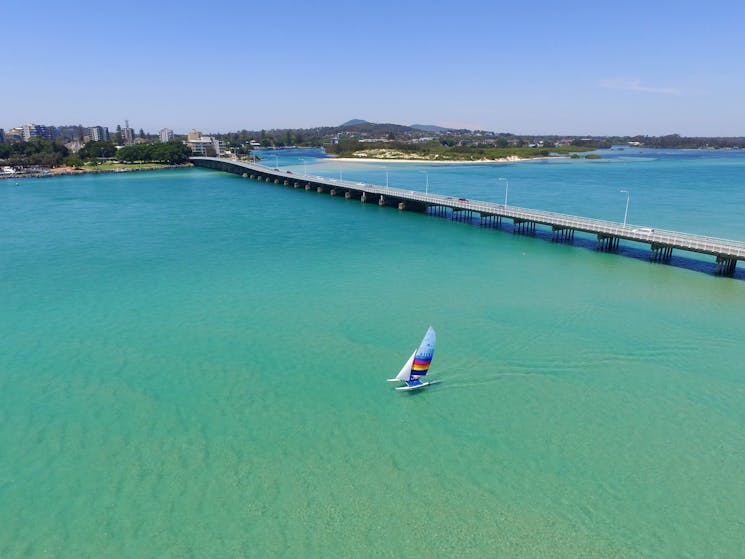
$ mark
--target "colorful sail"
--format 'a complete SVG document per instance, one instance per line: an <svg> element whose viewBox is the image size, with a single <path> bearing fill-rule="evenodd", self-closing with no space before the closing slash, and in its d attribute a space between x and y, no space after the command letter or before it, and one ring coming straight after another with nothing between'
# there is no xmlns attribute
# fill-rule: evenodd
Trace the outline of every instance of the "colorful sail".
<svg viewBox="0 0 745 559"><path fill-rule="evenodd" d="M390 381L402 381L407 383L415 381L420 377L426 375L429 369L434 353L436 341L435 330L430 326L418 348L413 352L396 377L392 379L387 379ZM419 381L414 384L421 384Z"/></svg>
<svg viewBox="0 0 745 559"><path fill-rule="evenodd" d="M415 379L422 376L426 375L430 367L434 354L436 342L436 335L434 329L430 326L427 331L415 354L414 360L411 369L411 378Z"/></svg>

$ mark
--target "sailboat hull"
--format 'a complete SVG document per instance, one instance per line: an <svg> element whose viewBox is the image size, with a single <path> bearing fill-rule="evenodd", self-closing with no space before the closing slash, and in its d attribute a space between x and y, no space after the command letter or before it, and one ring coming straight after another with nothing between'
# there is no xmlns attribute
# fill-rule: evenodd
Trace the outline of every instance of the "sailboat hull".
<svg viewBox="0 0 745 559"><path fill-rule="evenodd" d="M418 390L430 385L437 383L441 381L434 380L432 381L418 382L397 387L396 386L395 390L400 391L413 391Z"/></svg>

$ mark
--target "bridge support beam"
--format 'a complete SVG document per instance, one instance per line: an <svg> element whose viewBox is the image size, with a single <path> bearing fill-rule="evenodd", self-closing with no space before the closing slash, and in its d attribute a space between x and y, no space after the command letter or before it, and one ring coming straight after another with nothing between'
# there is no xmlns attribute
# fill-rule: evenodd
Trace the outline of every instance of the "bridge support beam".
<svg viewBox="0 0 745 559"><path fill-rule="evenodd" d="M350 191L346 191L344 195L345 199L351 199L352 195Z"/></svg>
<svg viewBox="0 0 745 559"><path fill-rule="evenodd" d="M536 229L536 223L529 220L525 220L517 218L513 218L513 234L520 234L529 233L534 234Z"/></svg>
<svg viewBox="0 0 745 559"><path fill-rule="evenodd" d="M491 227L498 228L501 224L501 216L497 215L484 215L482 214L480 218L480 227Z"/></svg>
<svg viewBox="0 0 745 559"><path fill-rule="evenodd" d="M717 264L716 274L730 276L734 274L737 262L737 258L727 257L729 256L718 255L716 260Z"/></svg>
<svg viewBox="0 0 745 559"><path fill-rule="evenodd" d="M444 217L447 216L449 207L444 206L433 205L435 206L428 206L425 213L432 215Z"/></svg>
<svg viewBox="0 0 745 559"><path fill-rule="evenodd" d="M619 238L604 233L600 233L597 235L598 243L598 250L606 252L617 250L619 245Z"/></svg>
<svg viewBox="0 0 745 559"><path fill-rule="evenodd" d="M385 200L383 196L384 195L380 195L378 202L379 207L380 206L384 206L385 204Z"/></svg>
<svg viewBox="0 0 745 559"><path fill-rule="evenodd" d="M337 190L335 189L331 189L330 192L330 196L336 196L337 192Z"/></svg>
<svg viewBox="0 0 745 559"><path fill-rule="evenodd" d="M405 211L406 207L406 204L403 202L399 202L398 205L398 210L401 211Z"/></svg>
<svg viewBox="0 0 745 559"><path fill-rule="evenodd" d="M319 185L318 187L317 185L316 191L319 193L323 193L324 191L324 187Z"/></svg>
<svg viewBox="0 0 745 559"><path fill-rule="evenodd" d="M452 208L451 218L452 220L459 221L467 222L472 220L474 213L472 210L458 209Z"/></svg>
<svg viewBox="0 0 745 559"><path fill-rule="evenodd" d="M575 230L571 228L560 226L552 226L552 242L573 242Z"/></svg>
<svg viewBox="0 0 745 559"><path fill-rule="evenodd" d="M365 192L363 192L360 199L362 203L366 203L367 199L367 196Z"/></svg>
<svg viewBox="0 0 745 559"><path fill-rule="evenodd" d="M306 192L307 191L311 190L312 187L311 187L310 183L306 183L305 188Z"/></svg>
<svg viewBox="0 0 745 559"><path fill-rule="evenodd" d="M657 244L652 244L651 249L650 260L659 262L660 261L669 261L672 255L673 247Z"/></svg>

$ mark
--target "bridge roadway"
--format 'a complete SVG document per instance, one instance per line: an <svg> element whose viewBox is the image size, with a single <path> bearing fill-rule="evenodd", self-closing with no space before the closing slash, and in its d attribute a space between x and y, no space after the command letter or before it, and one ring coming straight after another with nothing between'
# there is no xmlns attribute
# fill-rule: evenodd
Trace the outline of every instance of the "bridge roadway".
<svg viewBox="0 0 745 559"><path fill-rule="evenodd" d="M402 210L406 210L442 214L449 210L454 218L460 215L470 217L478 214L482 222L499 224L502 218L512 219L514 232L535 232L536 225L550 227L556 240L572 240L575 231L596 235L599 249L609 251L617 249L621 239L650 245L651 252L650 259L662 261L669 260L674 249L716 256L717 274L733 275L738 260L745 260L745 242L704 236L563 214L429 193L296 173L233 159L206 157L191 157L193 165L239 174L245 177L323 192L387 206L396 206Z"/></svg>

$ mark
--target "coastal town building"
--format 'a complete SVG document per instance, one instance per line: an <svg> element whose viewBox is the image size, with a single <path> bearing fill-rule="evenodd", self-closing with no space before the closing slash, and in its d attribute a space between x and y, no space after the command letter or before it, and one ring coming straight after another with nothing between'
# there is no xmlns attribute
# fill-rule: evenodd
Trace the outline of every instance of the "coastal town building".
<svg viewBox="0 0 745 559"><path fill-rule="evenodd" d="M53 126L49 126L32 124L27 124L21 127L22 131L22 140L27 142L35 138L53 141L56 134L56 130Z"/></svg>
<svg viewBox="0 0 745 559"><path fill-rule="evenodd" d="M213 139L213 145L217 155L224 155L227 149L227 145L225 141L216 139Z"/></svg>
<svg viewBox="0 0 745 559"><path fill-rule="evenodd" d="M90 141L109 141L110 137L109 131L107 127L98 126L88 127L88 134Z"/></svg>
<svg viewBox="0 0 745 559"><path fill-rule="evenodd" d="M133 129L129 125L129 121L125 119L125 126L121 130L122 143L125 145L134 145L135 134Z"/></svg>
<svg viewBox="0 0 745 559"><path fill-rule="evenodd" d="M226 142L210 136L200 136L199 138L189 139L185 142L190 148L195 155L211 155L214 150L214 154L219 156L224 154L226 150Z"/></svg>
<svg viewBox="0 0 745 559"><path fill-rule="evenodd" d="M19 127L15 127L10 129L6 132L5 137L7 142L19 142L23 141L23 128Z"/></svg>
<svg viewBox="0 0 745 559"><path fill-rule="evenodd" d="M64 143L64 146L72 153L78 153L84 146L84 141L79 139L74 139Z"/></svg>
<svg viewBox="0 0 745 559"><path fill-rule="evenodd" d="M0 128L0 143L4 143L5 142L5 138L4 129Z"/></svg>
<svg viewBox="0 0 745 559"><path fill-rule="evenodd" d="M198 140L203 137L202 133L203 132L193 129L187 134L187 141Z"/></svg>
<svg viewBox="0 0 745 559"><path fill-rule="evenodd" d="M160 138L160 142L165 143L173 140L174 135L173 130L172 130L168 128L164 128L160 130L159 134Z"/></svg>

